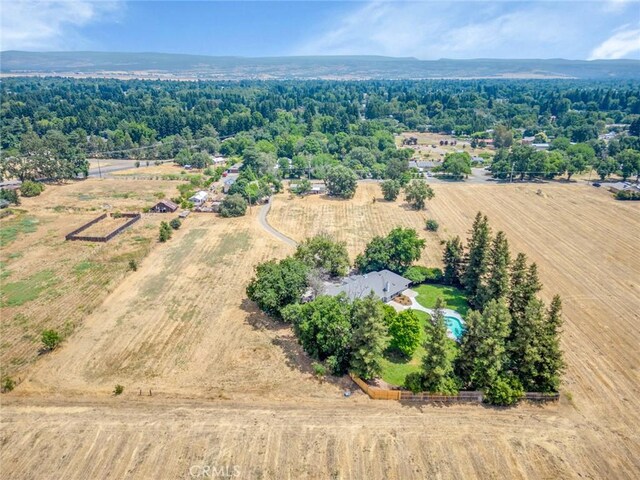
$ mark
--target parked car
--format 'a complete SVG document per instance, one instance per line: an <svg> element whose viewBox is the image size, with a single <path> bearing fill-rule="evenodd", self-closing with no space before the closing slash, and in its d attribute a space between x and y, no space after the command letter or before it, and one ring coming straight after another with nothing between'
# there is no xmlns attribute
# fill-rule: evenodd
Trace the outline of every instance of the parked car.
<svg viewBox="0 0 640 480"><path fill-rule="evenodd" d="M597 182L594 182L592 185L595 187L601 187L601 183Z"/></svg>

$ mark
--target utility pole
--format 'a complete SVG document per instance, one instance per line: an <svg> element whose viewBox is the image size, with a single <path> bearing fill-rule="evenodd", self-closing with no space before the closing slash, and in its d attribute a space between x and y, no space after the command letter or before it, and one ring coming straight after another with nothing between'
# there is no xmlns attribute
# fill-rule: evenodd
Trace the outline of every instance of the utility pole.
<svg viewBox="0 0 640 480"><path fill-rule="evenodd" d="M510 183L514 182L513 181L513 177L515 161L513 163L512 161L510 176Z"/></svg>

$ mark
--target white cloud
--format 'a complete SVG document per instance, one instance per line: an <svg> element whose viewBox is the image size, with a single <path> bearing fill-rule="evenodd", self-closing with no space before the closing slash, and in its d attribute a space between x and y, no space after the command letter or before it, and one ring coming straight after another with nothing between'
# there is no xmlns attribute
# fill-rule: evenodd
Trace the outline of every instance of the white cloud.
<svg viewBox="0 0 640 480"><path fill-rule="evenodd" d="M395 56L415 56L421 58L447 58L512 56L527 55L549 44L562 41L573 33L565 21L546 5L542 6L515 2L508 4L501 2L488 3L458 2L387 3L375 1L367 4L344 18L339 25L299 48L301 53L365 54L374 53Z"/></svg>
<svg viewBox="0 0 640 480"><path fill-rule="evenodd" d="M591 52L589 60L598 59L618 59L626 57L634 53L640 53L640 28L631 28L627 25L615 33L603 42Z"/></svg>
<svg viewBox="0 0 640 480"><path fill-rule="evenodd" d="M602 41L615 24L616 18L624 15L615 13L603 14L602 9L604 2L490 1L479 1L387 2L375 0L358 7L338 20L333 19L325 25L325 29L297 48L295 54L374 54L394 56L413 56L423 59L452 58L585 58L596 42Z"/></svg>
<svg viewBox="0 0 640 480"><path fill-rule="evenodd" d="M5 50L40 50L75 49L91 45L91 41L81 36L78 32L78 28L100 20L117 18L125 3L118 1L65 0L50 1L2 0L0 4L1 11L0 28L0 49Z"/></svg>

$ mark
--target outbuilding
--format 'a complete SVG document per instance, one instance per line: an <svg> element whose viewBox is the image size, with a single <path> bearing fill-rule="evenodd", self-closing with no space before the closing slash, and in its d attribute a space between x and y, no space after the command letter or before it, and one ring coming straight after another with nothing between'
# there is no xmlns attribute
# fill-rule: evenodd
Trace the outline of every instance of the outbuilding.
<svg viewBox="0 0 640 480"><path fill-rule="evenodd" d="M193 203L196 207L201 205L207 200L208 196L208 192L204 191L200 190L202 191L199 191L191 197L190 196L189 201Z"/></svg>
<svg viewBox="0 0 640 480"><path fill-rule="evenodd" d="M178 209L178 205L171 201L166 199L159 202L151 208L151 211L155 213L161 213L174 212Z"/></svg>

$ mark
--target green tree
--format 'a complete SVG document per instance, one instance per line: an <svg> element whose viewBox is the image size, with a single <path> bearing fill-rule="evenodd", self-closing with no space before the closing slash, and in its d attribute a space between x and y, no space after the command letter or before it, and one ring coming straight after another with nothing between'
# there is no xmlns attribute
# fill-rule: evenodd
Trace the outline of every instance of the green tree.
<svg viewBox="0 0 640 480"><path fill-rule="evenodd" d="M424 373L424 387L428 392L450 395L458 394L459 386L454 374L454 352L451 346L451 341L447 335L447 329L443 309L445 305L443 299L439 297L436 301L435 307L430 322L427 322L426 331L426 340L424 344L425 353L422 360L422 366Z"/></svg>
<svg viewBox="0 0 640 480"><path fill-rule="evenodd" d="M508 376L509 359L507 349L507 339L510 333L511 316L506 305L503 301L490 300L482 314L473 325L475 331L472 335L476 337L475 352L468 352L462 351L461 355L470 354L473 361L471 372L471 384L476 388L489 392Z"/></svg>
<svg viewBox="0 0 640 480"><path fill-rule="evenodd" d="M351 341L351 354L350 369L359 376L366 380L374 378L380 375L382 371L382 355L388 344L387 328L384 322L384 313L383 304L372 291L368 296L362 299L356 299L353 304L352 314L352 325L353 331Z"/></svg>
<svg viewBox="0 0 640 480"><path fill-rule="evenodd" d="M519 318L523 316L527 307L531 301L535 299L538 292L542 289L542 285L538 277L537 266L534 262L528 267L526 267L526 256L519 254L511 270L511 276L510 287L509 306L512 317Z"/></svg>
<svg viewBox="0 0 640 480"><path fill-rule="evenodd" d="M338 165L328 170L325 181L329 195L344 198L351 198L354 196L357 186L357 176L352 170L342 165Z"/></svg>
<svg viewBox="0 0 640 480"><path fill-rule="evenodd" d="M587 167L595 162L595 152L591 146L583 143L579 143L570 146L567 150L568 157L566 165L567 179L569 180L574 174L583 172Z"/></svg>
<svg viewBox="0 0 640 480"><path fill-rule="evenodd" d="M175 218L171 220L169 224L172 229L177 230L180 228L182 223L179 218Z"/></svg>
<svg viewBox="0 0 640 480"><path fill-rule="evenodd" d="M398 273L402 273L414 262L420 257L425 245L424 239L419 238L415 229L397 227L390 232L386 237L374 237L365 249L364 253L357 256L355 263L357 269L363 273L385 269Z"/></svg>
<svg viewBox="0 0 640 480"><path fill-rule="evenodd" d="M312 186L311 182L307 179L301 179L295 186L293 190L297 195L305 195L311 192Z"/></svg>
<svg viewBox="0 0 640 480"><path fill-rule="evenodd" d="M281 310L286 306L300 301L303 294L307 288L309 268L306 264L295 258L288 257L280 261L271 260L260 264L256 266L256 274L247 287L246 292L249 298L256 303L261 310L273 316L280 316Z"/></svg>
<svg viewBox="0 0 640 480"><path fill-rule="evenodd" d="M503 125L498 125L494 127L493 137L494 143L495 148L507 148L511 146L513 142L513 134L508 128Z"/></svg>
<svg viewBox="0 0 640 480"><path fill-rule="evenodd" d="M474 306L481 306L483 303L483 284L488 268L488 255L490 247L491 235L487 217L478 212L474 221L471 232L471 236L468 241L468 254L466 260L466 265L462 281L470 303Z"/></svg>
<svg viewBox="0 0 640 480"><path fill-rule="evenodd" d="M389 179L381 182L381 187L383 194L384 199L387 201L395 201L399 195L401 186L399 182L396 180Z"/></svg>
<svg viewBox="0 0 640 480"><path fill-rule="evenodd" d="M46 350L51 351L58 347L62 339L60 335L57 331L50 329L42 331L41 340L43 346Z"/></svg>
<svg viewBox="0 0 640 480"><path fill-rule="evenodd" d="M486 290L486 299L506 299L509 293L510 277L510 253L507 239L504 231L499 231L493 241L488 256L488 274Z"/></svg>
<svg viewBox="0 0 640 480"><path fill-rule="evenodd" d="M603 181L610 175L614 173L618 170L619 166L618 161L611 157L607 157L599 162L596 167L596 171L599 176L601 181Z"/></svg>
<svg viewBox="0 0 640 480"><path fill-rule="evenodd" d="M625 149L616 156L616 160L620 165L621 172L622 176L625 181L630 177L634 175L640 177L640 152L635 150L629 149Z"/></svg>
<svg viewBox="0 0 640 480"><path fill-rule="evenodd" d="M442 170L453 177L462 178L463 176L471 174L471 155L467 152L456 152L454 153L450 153L446 155L442 165Z"/></svg>
<svg viewBox="0 0 640 480"><path fill-rule="evenodd" d="M321 270L333 277L342 277L346 274L350 264L345 242L337 242L332 237L327 234L321 234L307 239L298 246L294 256L312 268L316 268Z"/></svg>
<svg viewBox="0 0 640 480"><path fill-rule="evenodd" d="M230 194L225 197L220 206L220 210L219 212L222 217L237 217L242 216L246 214L247 206L247 202L243 196L239 194Z"/></svg>
<svg viewBox="0 0 640 480"><path fill-rule="evenodd" d="M552 301L546 316L546 320L541 343L541 363L538 368L538 375L535 382L536 387L535 391L546 392L558 392L560 384L560 377L565 367L562 351L560 345L560 335L563 322L561 313L562 307L562 303L560 298L557 294Z"/></svg>
<svg viewBox="0 0 640 480"><path fill-rule="evenodd" d="M159 241L163 243L167 241L171 238L172 234L172 230L168 223L163 221L160 225L159 230Z"/></svg>
<svg viewBox="0 0 640 480"><path fill-rule="evenodd" d="M435 194L431 187L423 180L412 180L405 188L405 199L415 210L421 210L425 208L426 200L431 200L435 195Z"/></svg>
<svg viewBox="0 0 640 480"><path fill-rule="evenodd" d="M339 375L345 373L350 366L351 356L352 335L353 331L351 322L352 306L345 294L335 296L319 296L315 300L302 304L290 304L282 309L282 316L285 321L291 323L303 349L313 358L324 362L333 374Z"/></svg>
<svg viewBox="0 0 640 480"><path fill-rule="evenodd" d="M457 286L461 284L461 280L464 268L464 248L459 235L446 241L445 247L443 255L444 271L443 279L445 284Z"/></svg>
<svg viewBox="0 0 640 480"><path fill-rule="evenodd" d="M410 358L412 356L419 344L421 331L420 319L411 309L407 309L398 314L392 316L388 314L385 318L391 340L389 344L390 348L398 351L403 355Z"/></svg>

